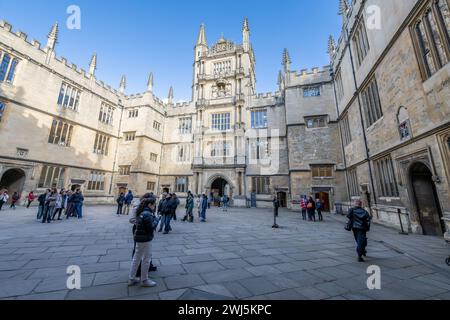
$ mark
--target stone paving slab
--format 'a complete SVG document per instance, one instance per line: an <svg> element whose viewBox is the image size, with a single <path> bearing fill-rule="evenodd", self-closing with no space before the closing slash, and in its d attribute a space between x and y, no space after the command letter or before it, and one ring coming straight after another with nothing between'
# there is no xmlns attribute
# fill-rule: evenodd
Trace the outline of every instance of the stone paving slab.
<svg viewBox="0 0 450 320"><path fill-rule="evenodd" d="M375 225L369 235L369 254L366 263L356 263L354 238L343 229L343 217L326 215L323 223L304 222L298 213L281 210L278 223L283 227L277 230L272 229L272 211L267 209L230 209L226 214L216 209L208 210L208 222L203 224L197 221L192 224L179 221L173 222L173 232L167 236L157 233L153 242L153 262L159 269L149 275L159 284L155 288L127 287L127 281L133 244L129 216L115 217L113 207L103 206L85 207L85 218L60 221L49 224L42 224L33 219L34 209L19 208L15 211L2 211L3 218L0 222L0 299L48 300L105 299L167 300L230 299L302 300L307 299L357 300L384 299L450 299L450 269L443 263L450 250L441 238L412 235L406 237L393 230ZM381 269L382 290L370 290L366 287L368 265L378 265ZM81 269L82 290L68 290L66 268L77 264Z"/></svg>

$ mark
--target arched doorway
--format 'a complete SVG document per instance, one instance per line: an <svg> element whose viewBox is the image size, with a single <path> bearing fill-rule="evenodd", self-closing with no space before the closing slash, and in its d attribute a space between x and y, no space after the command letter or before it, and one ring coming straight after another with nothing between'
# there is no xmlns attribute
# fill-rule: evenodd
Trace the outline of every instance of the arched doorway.
<svg viewBox="0 0 450 320"><path fill-rule="evenodd" d="M227 180L223 179L225 178L218 177L212 182L210 192L213 197L215 206L220 204L220 198L225 195L227 195L230 199L231 197L231 191L230 186Z"/></svg>
<svg viewBox="0 0 450 320"><path fill-rule="evenodd" d="M0 183L0 190L7 189L9 194L10 194L10 201L14 192L18 192L20 194L22 193L26 178L25 172L24 171L20 169L14 168L15 169L10 169L5 172L4 173L1 178Z"/></svg>
<svg viewBox="0 0 450 320"><path fill-rule="evenodd" d="M419 162L414 164L413 164L410 170L410 176L414 199L417 210L418 216L424 235L429 235L442 236L445 231L442 219L442 212L440 207L434 182L432 179L432 174L429 168L424 164Z"/></svg>
<svg viewBox="0 0 450 320"><path fill-rule="evenodd" d="M277 193L277 197L281 208L286 208L287 206L287 196L286 192L280 191L278 192Z"/></svg>

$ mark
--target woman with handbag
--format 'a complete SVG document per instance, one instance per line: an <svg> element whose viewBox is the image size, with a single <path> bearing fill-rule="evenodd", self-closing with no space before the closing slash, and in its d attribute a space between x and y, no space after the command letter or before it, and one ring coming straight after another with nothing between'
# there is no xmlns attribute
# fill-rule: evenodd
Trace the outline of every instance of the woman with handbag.
<svg viewBox="0 0 450 320"><path fill-rule="evenodd" d="M311 197L309 197L309 199L307 203L307 209L309 221L316 221L315 214L316 208L314 199Z"/></svg>
<svg viewBox="0 0 450 320"><path fill-rule="evenodd" d="M133 258L129 276L128 286L133 286L140 282L136 277L136 272L141 264L141 274L140 281L142 287L153 287L157 285L155 281L149 280L149 269L152 257L151 252L151 243L154 237L154 232L159 222L159 221L154 215L156 207L155 203L155 199L147 199L142 202L137 210L134 218L130 222L134 223L133 232L135 244L135 251Z"/></svg>

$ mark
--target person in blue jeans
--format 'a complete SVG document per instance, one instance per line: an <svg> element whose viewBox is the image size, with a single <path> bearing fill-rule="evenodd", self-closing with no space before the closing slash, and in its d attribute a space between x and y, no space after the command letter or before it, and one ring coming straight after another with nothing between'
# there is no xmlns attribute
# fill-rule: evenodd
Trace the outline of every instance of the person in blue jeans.
<svg viewBox="0 0 450 320"><path fill-rule="evenodd" d="M162 204L161 205L160 213L163 217L161 221L159 232L161 232L164 226L164 234L168 234L172 229L170 225L171 220L173 216L173 211L172 209L174 205L174 202L171 194L167 194L166 198L164 199Z"/></svg>
<svg viewBox="0 0 450 320"><path fill-rule="evenodd" d="M82 219L82 206L84 199L83 195L81 193L80 189L77 189L75 193L71 196L71 201L73 205L74 211L78 219Z"/></svg>
<svg viewBox="0 0 450 320"><path fill-rule="evenodd" d="M224 195L223 198L223 211L227 211L228 209L228 207L229 199L227 195Z"/></svg>
<svg viewBox="0 0 450 320"><path fill-rule="evenodd" d="M132 202L134 198L133 194L131 190L130 189L125 197L124 202L125 207L123 215L129 215L130 210Z"/></svg>
<svg viewBox="0 0 450 320"><path fill-rule="evenodd" d="M208 207L208 203L209 203L207 196L204 194L203 193L201 204L201 222L206 222L206 211Z"/></svg>

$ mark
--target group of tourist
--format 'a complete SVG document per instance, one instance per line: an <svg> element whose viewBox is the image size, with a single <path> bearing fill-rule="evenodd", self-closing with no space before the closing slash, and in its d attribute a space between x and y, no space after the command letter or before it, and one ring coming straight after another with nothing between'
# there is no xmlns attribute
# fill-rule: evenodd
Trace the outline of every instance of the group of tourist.
<svg viewBox="0 0 450 320"><path fill-rule="evenodd" d="M316 213L317 211L319 221L323 221L323 217L322 212L324 205L324 204L323 200L319 199L314 200L313 197L302 196L300 200L300 204L302 215L303 220L307 221L307 216L309 221L316 221Z"/></svg>
<svg viewBox="0 0 450 320"><path fill-rule="evenodd" d="M10 197L7 189L2 189L4 190L0 190L0 210L2 210L2 207L9 201ZM11 202L10 209L16 209L16 205L19 200L20 200L20 196L18 192L14 192L11 198Z"/></svg>
<svg viewBox="0 0 450 320"><path fill-rule="evenodd" d="M78 189L74 192L69 190L61 189L59 192L57 188L53 188L51 189L47 189L46 192L37 197L38 207L37 220L41 220L44 223L51 223L51 221L62 220L61 216L64 215L68 219L72 217L82 218L82 212L84 197L80 189ZM30 193L27 198L27 209L35 199L34 194Z"/></svg>

